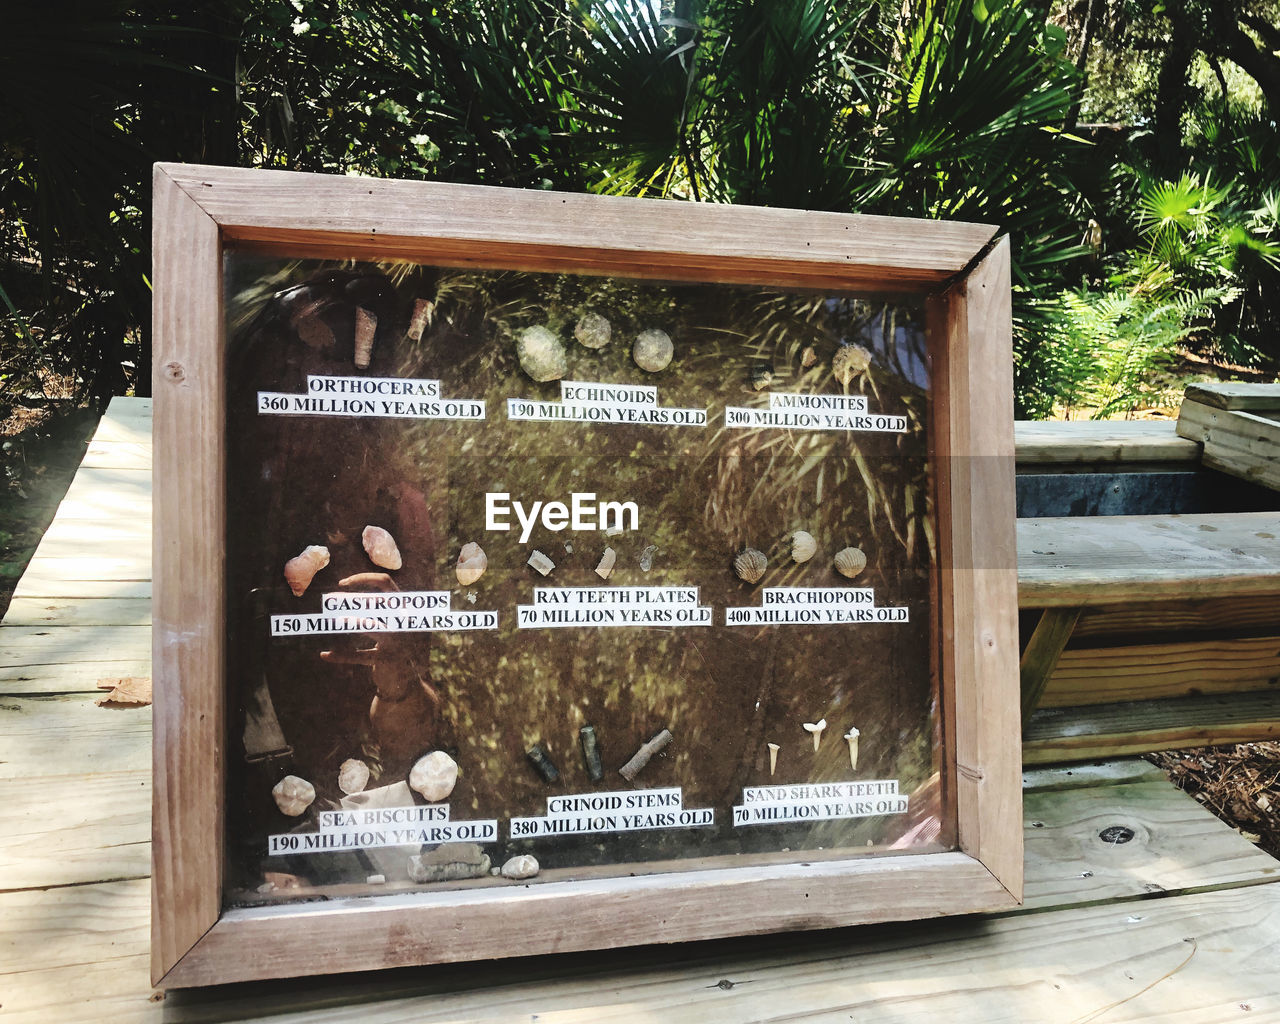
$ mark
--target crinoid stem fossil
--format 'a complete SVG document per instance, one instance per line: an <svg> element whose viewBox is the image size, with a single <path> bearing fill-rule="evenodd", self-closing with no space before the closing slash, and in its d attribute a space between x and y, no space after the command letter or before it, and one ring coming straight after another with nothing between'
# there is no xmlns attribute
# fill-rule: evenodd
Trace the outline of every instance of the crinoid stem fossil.
<svg viewBox="0 0 1280 1024"><path fill-rule="evenodd" d="M560 777L559 769L550 759L548 752L542 743L536 743L525 752L527 757L546 783L556 783Z"/></svg>
<svg viewBox="0 0 1280 1024"><path fill-rule="evenodd" d="M848 743L851 765L854 770L857 770L858 754L858 748L860 732L857 728L851 727L848 733L844 734L844 738Z"/></svg>
<svg viewBox="0 0 1280 1024"><path fill-rule="evenodd" d="M665 748L671 741L673 737L669 730L664 729L650 740L642 745L631 759L619 769L619 774L629 782L633 781L640 771L648 764L652 757Z"/></svg>
<svg viewBox="0 0 1280 1024"><path fill-rule="evenodd" d="M780 745L775 743L769 742L767 746L769 750L770 768L770 774L771 778L775 774L777 765L778 753L780 749Z"/></svg>
<svg viewBox="0 0 1280 1024"><path fill-rule="evenodd" d="M580 742L585 764L590 778L594 783L603 780L604 773L597 736L594 727L590 725L584 725L580 730Z"/></svg>
<svg viewBox="0 0 1280 1024"><path fill-rule="evenodd" d="M816 723L803 723L803 728L813 735L813 745L815 753L819 750L821 735L827 726L825 718Z"/></svg>

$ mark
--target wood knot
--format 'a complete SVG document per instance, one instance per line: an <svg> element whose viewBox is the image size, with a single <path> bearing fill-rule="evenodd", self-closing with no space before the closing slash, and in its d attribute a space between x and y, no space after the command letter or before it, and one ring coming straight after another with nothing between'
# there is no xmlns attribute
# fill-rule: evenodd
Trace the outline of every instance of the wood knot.
<svg viewBox="0 0 1280 1024"><path fill-rule="evenodd" d="M179 363L175 361L167 363L164 368L165 377L169 380L175 382L180 382L185 380L185 368Z"/></svg>

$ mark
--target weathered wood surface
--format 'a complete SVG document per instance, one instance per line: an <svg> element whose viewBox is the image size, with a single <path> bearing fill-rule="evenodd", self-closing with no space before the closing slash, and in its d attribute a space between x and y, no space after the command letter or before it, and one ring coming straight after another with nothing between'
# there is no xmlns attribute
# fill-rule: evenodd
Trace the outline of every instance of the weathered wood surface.
<svg viewBox="0 0 1280 1024"><path fill-rule="evenodd" d="M1132 601L1225 597L1280 596L1280 512L1197 515L1024 519L1018 521L1019 602L1022 607L1086 606Z"/></svg>
<svg viewBox="0 0 1280 1024"><path fill-rule="evenodd" d="M1209 406L1227 410L1270 411L1280 410L1280 384L1236 382L1191 383L1185 390L1185 399Z"/></svg>
<svg viewBox="0 0 1280 1024"><path fill-rule="evenodd" d="M1017 461L1020 465L1051 464L1063 467L1105 464L1161 463L1194 464L1200 460L1200 445L1178 435L1174 421L1147 420L1143 421L1079 421L1068 423L1049 421L1019 421L1014 424Z"/></svg>
<svg viewBox="0 0 1280 1024"><path fill-rule="evenodd" d="M1084 764L1027 771L1024 784L1027 907L1039 913L946 922L928 922L555 957L188 991L161 998L149 985L149 818L149 710L106 711L91 704L95 678L146 673L148 658L122 659L106 630L121 630L126 645L147 599L61 595L49 597L42 620L39 597L19 599L13 626L0 624L0 641L12 629L29 651L75 638L81 650L92 638L102 660L0 667L0 793L0 1012L14 1021L372 1021L620 1021L659 1016L675 1021L778 1019L1013 1022L1080 1022L1117 1003L1097 1020L1205 1021L1280 1015L1280 978L1270 967L1280 936L1280 887L1270 885L1279 865L1169 784L1145 761ZM1133 830L1129 844L1104 844L1097 834L1111 824Z"/></svg>
<svg viewBox="0 0 1280 1024"><path fill-rule="evenodd" d="M1209 467L1275 490L1280 490L1280 416L1274 407L1251 412L1243 408L1219 408L1188 399L1182 403L1177 428L1181 435L1199 442L1203 448L1202 463ZM1280 386L1276 386L1271 399L1280 406Z"/></svg>
<svg viewBox="0 0 1280 1024"><path fill-rule="evenodd" d="M1023 764L1041 764L1090 759L1159 750L1266 740L1280 736L1280 693L1274 688L1265 691L1115 703L1081 707L1038 709L1024 731Z"/></svg>
<svg viewBox="0 0 1280 1024"><path fill-rule="evenodd" d="M1073 641L1083 646L1104 641L1113 642L1120 638L1160 635L1173 639L1189 630L1280 636L1280 602L1274 594L1249 598L1179 599L1094 606L1085 610L1073 634Z"/></svg>
<svg viewBox="0 0 1280 1024"><path fill-rule="evenodd" d="M1045 688L1053 674L1063 650L1083 610L1078 607L1044 609L1023 651L1020 662L1021 713L1024 724L1041 701Z"/></svg>

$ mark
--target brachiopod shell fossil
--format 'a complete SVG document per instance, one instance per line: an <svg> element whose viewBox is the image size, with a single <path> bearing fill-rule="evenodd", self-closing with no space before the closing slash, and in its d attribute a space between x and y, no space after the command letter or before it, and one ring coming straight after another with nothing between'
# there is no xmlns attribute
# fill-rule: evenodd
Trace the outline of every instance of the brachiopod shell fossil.
<svg viewBox="0 0 1280 1024"><path fill-rule="evenodd" d="M455 786L458 774L458 764L444 751L434 751L423 756L414 764L409 776L409 786L430 802L440 801L449 796Z"/></svg>
<svg viewBox="0 0 1280 1024"><path fill-rule="evenodd" d="M548 576L555 567L555 563L546 555L538 550L534 550L527 561L528 565L544 576Z"/></svg>
<svg viewBox="0 0 1280 1024"><path fill-rule="evenodd" d="M843 385L847 386L854 377L866 372L871 363L872 355L867 349L855 344L841 346L832 359L832 371L837 380Z"/></svg>
<svg viewBox="0 0 1280 1024"><path fill-rule="evenodd" d="M652 328L639 333L633 345L633 359L639 367L649 372L656 373L666 368L673 358L674 348L672 340L667 333L658 329Z"/></svg>
<svg viewBox="0 0 1280 1024"><path fill-rule="evenodd" d="M738 577L748 583L753 584L761 579L767 567L767 558L763 552L752 548L748 548L737 555L733 562L733 568Z"/></svg>
<svg viewBox="0 0 1280 1024"><path fill-rule="evenodd" d="M370 365L375 335L377 328L377 317L371 312L361 307L357 307L355 314L354 359L355 367L363 369Z"/></svg>
<svg viewBox="0 0 1280 1024"><path fill-rule="evenodd" d="M567 357L564 345L559 338L544 326L533 326L523 330L517 338L516 351L521 367L530 378L537 382L545 382L563 378L568 369Z"/></svg>
<svg viewBox="0 0 1280 1024"><path fill-rule="evenodd" d="M603 579L607 580L611 574L615 566L617 556L615 551L610 547L606 547L594 571Z"/></svg>
<svg viewBox="0 0 1280 1024"><path fill-rule="evenodd" d="M402 558L393 536L382 527L367 524L362 533L362 544L370 559L376 565L391 570L399 570L402 566Z"/></svg>
<svg viewBox="0 0 1280 1024"><path fill-rule="evenodd" d="M540 867L536 858L528 854L520 854L512 857L503 864L501 870L501 875L506 878L519 880L534 877L539 873Z"/></svg>
<svg viewBox="0 0 1280 1024"><path fill-rule="evenodd" d="M806 531L795 531L792 536L791 556L796 563L803 563L809 560L816 553L817 547L815 538Z"/></svg>
<svg viewBox="0 0 1280 1024"><path fill-rule="evenodd" d="M340 766L338 776L338 785L344 794L350 795L362 792L365 788L370 778L370 770L367 764L361 760L355 759L347 759Z"/></svg>
<svg viewBox="0 0 1280 1024"><path fill-rule="evenodd" d="M284 576L294 596L301 597L306 591L315 575L330 562L329 550L325 546L312 545L307 547L297 556L286 562L284 569Z"/></svg>
<svg viewBox="0 0 1280 1024"><path fill-rule="evenodd" d="M847 547L838 552L834 557L833 562L836 569L841 575L851 579L855 577L865 569L867 562L866 556L861 549L854 547Z"/></svg>
<svg viewBox="0 0 1280 1024"><path fill-rule="evenodd" d="M316 791L311 783L297 776L288 775L275 784L272 790L272 795L281 812L289 816L301 816L316 798Z"/></svg>
<svg viewBox="0 0 1280 1024"><path fill-rule="evenodd" d="M486 571L488 562L486 554L480 546L473 541L464 545L461 550L455 571L459 583L464 586L468 586L476 582Z"/></svg>
<svg viewBox="0 0 1280 1024"><path fill-rule="evenodd" d="M587 312L581 316L574 329L574 335L577 341L584 346L591 349L599 349L607 345L611 338L611 324L604 316L594 312Z"/></svg>

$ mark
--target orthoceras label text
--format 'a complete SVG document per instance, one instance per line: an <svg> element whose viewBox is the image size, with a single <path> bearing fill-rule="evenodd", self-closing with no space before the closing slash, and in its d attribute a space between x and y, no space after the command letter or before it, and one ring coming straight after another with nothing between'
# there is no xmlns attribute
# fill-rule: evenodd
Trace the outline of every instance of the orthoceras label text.
<svg viewBox="0 0 1280 1024"><path fill-rule="evenodd" d="M442 397L439 380L404 378L344 377L309 375L305 394L263 391L257 392L257 412L269 415L307 415L457 420L484 420L486 416L485 402L481 400Z"/></svg>

